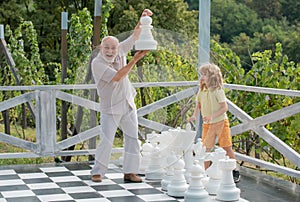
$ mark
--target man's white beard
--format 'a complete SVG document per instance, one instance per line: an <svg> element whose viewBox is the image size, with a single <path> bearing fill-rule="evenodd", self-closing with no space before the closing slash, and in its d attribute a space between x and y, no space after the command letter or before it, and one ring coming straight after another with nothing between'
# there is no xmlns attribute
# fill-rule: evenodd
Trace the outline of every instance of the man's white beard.
<svg viewBox="0 0 300 202"><path fill-rule="evenodd" d="M101 51L101 55L104 60L108 63L113 63L116 57L116 56L110 59L108 59Z"/></svg>
<svg viewBox="0 0 300 202"><path fill-rule="evenodd" d="M114 57L111 59L109 59L102 55L103 59L108 63L113 63L115 59L115 57Z"/></svg>

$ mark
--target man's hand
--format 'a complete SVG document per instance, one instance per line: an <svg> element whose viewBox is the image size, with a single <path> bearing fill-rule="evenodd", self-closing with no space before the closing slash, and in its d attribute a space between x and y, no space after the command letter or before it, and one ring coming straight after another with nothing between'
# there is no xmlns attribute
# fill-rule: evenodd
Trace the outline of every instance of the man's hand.
<svg viewBox="0 0 300 202"><path fill-rule="evenodd" d="M138 61L146 55L149 51L150 50L140 50L142 51L137 51L134 55L133 61L134 60L137 62Z"/></svg>
<svg viewBox="0 0 300 202"><path fill-rule="evenodd" d="M142 51L137 51L134 55L133 59L129 61L129 63L120 69L119 69L115 75L112 80L116 82L117 82L121 81L124 77L128 75L128 74L136 63L138 61L146 55L149 51L147 50L140 50Z"/></svg>
<svg viewBox="0 0 300 202"><path fill-rule="evenodd" d="M153 14L153 12L149 9L145 9L142 13L141 17L146 16L152 16Z"/></svg>

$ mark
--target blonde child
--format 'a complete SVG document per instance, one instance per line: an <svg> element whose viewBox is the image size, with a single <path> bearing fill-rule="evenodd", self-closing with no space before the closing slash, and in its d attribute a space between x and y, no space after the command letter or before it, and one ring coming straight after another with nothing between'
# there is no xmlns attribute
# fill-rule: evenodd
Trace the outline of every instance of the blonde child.
<svg viewBox="0 0 300 202"><path fill-rule="evenodd" d="M218 138L218 142L220 147L221 147L226 151L226 155L230 158L236 159L232 147L232 141L230 132L229 121L226 113L228 109L225 93L223 89L223 83L222 74L219 67L214 64L205 64L200 67L200 87L196 99L196 106L194 112L192 116L188 118L188 122L195 120L197 115L201 112L202 117L203 121L202 128L202 142L205 147L207 152L209 152L215 147L216 138ZM239 182L240 175L238 169L233 171L234 181ZM210 162L204 162L205 169L209 168Z"/></svg>

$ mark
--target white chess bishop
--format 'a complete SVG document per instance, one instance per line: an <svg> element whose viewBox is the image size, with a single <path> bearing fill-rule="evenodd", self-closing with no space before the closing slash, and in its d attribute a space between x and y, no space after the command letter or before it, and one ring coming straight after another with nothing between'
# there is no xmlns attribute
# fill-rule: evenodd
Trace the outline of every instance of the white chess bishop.
<svg viewBox="0 0 300 202"><path fill-rule="evenodd" d="M135 43L135 49L138 50L156 50L157 48L157 41L155 41L152 35L151 29L153 28L152 23L152 18L148 16L144 16L140 18L140 24L141 22L140 28L141 26L141 32L139 38Z"/></svg>

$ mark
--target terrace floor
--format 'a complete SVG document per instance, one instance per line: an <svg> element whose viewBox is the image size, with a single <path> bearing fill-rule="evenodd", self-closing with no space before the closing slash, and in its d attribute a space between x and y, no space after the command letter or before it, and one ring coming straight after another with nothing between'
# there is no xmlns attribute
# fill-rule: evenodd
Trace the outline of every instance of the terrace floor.
<svg viewBox="0 0 300 202"><path fill-rule="evenodd" d="M122 170L114 164L110 164L108 172L102 183L95 183L91 181L89 174L92 164L87 162L80 163L43 164L39 165L24 165L0 166L0 202L7 201L17 202L52 201L82 201L87 202L91 201L104 202L137 202L152 201L157 202L162 201L166 202L177 201L184 201L184 199L172 197L161 191L161 186L160 181L152 181L146 180L142 183L125 183L122 178L123 177ZM239 201L264 202L293 202L300 201L300 186L292 183L277 179L271 177L242 167L241 170L241 181L236 185L241 191L241 197ZM214 196L210 196L209 201L217 201Z"/></svg>

